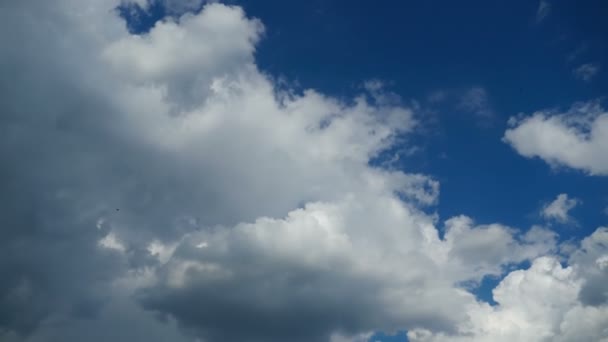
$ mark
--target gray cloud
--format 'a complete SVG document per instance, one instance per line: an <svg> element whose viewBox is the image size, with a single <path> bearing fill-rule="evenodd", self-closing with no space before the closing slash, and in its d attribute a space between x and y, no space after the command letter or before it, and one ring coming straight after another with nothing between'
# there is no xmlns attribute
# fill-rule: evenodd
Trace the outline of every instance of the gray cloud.
<svg viewBox="0 0 608 342"><path fill-rule="evenodd" d="M552 253L555 249L555 234L539 227L526 234L500 224L478 225L464 216L448 221L449 232L441 240L435 216L422 210L437 201L438 185L431 177L369 167L369 160L393 143L397 136L411 133L417 126L416 112L376 89L345 102L309 89L300 94L280 89L256 67L253 52L262 30L261 22L247 17L242 9L214 3L206 6L201 13L159 25L148 34L135 39L113 11L119 0L59 0L52 3L27 0L2 4L0 39L10 46L0 57L1 93L0 155L6 166L0 170L2 208L0 250L0 339L12 341L130 341L134 340L209 341L359 341L376 329L420 329L433 334L454 334L477 321L462 315L464 308L484 306L457 284L480 281L484 275L501 275L509 265ZM588 260L572 258L572 263L590 264ZM183 88L192 92L181 97Z"/></svg>

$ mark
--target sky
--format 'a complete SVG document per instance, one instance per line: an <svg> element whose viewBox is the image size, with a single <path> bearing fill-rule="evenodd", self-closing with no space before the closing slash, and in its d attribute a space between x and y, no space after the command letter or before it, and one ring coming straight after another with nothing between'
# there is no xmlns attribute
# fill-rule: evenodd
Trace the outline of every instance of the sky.
<svg viewBox="0 0 608 342"><path fill-rule="evenodd" d="M608 3L600 0L482 1L371 2L332 0L295 1L245 0L24 0L0 2L0 156L4 162L0 172L0 340L12 342L75 341L270 342L483 342L492 341L608 342L608 143Z"/></svg>

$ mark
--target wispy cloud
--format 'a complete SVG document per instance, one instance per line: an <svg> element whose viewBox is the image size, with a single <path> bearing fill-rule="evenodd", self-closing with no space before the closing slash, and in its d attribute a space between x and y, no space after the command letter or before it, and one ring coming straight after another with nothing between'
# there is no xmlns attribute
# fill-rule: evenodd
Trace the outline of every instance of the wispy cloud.
<svg viewBox="0 0 608 342"><path fill-rule="evenodd" d="M427 96L427 101L432 104L436 104L444 102L448 97L449 95L447 91L443 90L438 90L431 93Z"/></svg>
<svg viewBox="0 0 608 342"><path fill-rule="evenodd" d="M489 103L487 91L482 87L478 86L474 86L466 91L462 96L460 100L459 106L460 108L473 113L482 118L490 118L494 116L494 113Z"/></svg>
<svg viewBox="0 0 608 342"><path fill-rule="evenodd" d="M590 47L588 42L582 42L571 52L565 57L568 62L572 62L588 51Z"/></svg>
<svg viewBox="0 0 608 342"><path fill-rule="evenodd" d="M544 0L540 0L536 15L536 19L537 23L541 22L550 14L551 10L551 5L548 1Z"/></svg>
<svg viewBox="0 0 608 342"><path fill-rule="evenodd" d="M573 70L573 74L576 78L581 80L587 82L591 81L594 77L600 70L600 65L596 63L586 63L577 67Z"/></svg>
<svg viewBox="0 0 608 342"><path fill-rule="evenodd" d="M442 110L453 111L470 116L472 118L476 119L477 124L484 127L492 124L492 120L496 117L488 92L483 86L477 85L473 85L465 88L438 89L430 93L426 96L426 103L431 107L442 108Z"/></svg>

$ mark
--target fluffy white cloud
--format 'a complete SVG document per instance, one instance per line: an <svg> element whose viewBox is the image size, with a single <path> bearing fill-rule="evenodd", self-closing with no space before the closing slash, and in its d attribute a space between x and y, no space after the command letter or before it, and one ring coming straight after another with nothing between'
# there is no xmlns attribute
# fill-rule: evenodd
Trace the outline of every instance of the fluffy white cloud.
<svg viewBox="0 0 608 342"><path fill-rule="evenodd" d="M521 155L530 158L537 157L542 159L553 166L565 166L585 171L593 175L608 175L608 113L596 102L575 104L569 111L562 113L555 113L548 111L535 112L532 116L511 118L509 123L511 127L505 133L503 140L509 144Z"/></svg>
<svg viewBox="0 0 608 342"><path fill-rule="evenodd" d="M434 333L424 329L414 329L407 334L412 342L451 342L520 341L568 341L603 342L608 340L608 307L605 302L600 305L585 305L580 299L581 288L585 285L584 274L588 266L599 272L606 272L601 266L579 263L582 254L588 257L585 245L591 243L586 240L583 244L583 248L573 256L569 267L563 267L557 259L550 257L542 257L535 260L529 269L513 271L493 290L493 297L498 304L495 308L481 302L467 307L466 316L471 319L459 328L456 334ZM599 229L590 239L595 239L595 235L606 235L605 229ZM601 253L608 253L608 248L603 244Z"/></svg>
<svg viewBox="0 0 608 342"><path fill-rule="evenodd" d="M416 129L416 112L400 104L397 98L375 86L346 102L309 89L301 93L278 88L270 77L259 71L252 56L263 29L261 22L247 17L240 8L211 2L201 12L158 23L148 34L132 36L113 10L120 0L59 0L52 3L27 0L2 4L0 38L11 47L0 58L2 101L0 136L0 154L8 167L0 171L3 232L0 241L0 292L8 295L0 297L0 339L17 341L144 340L193 341L196 337L210 341L362 341L377 329L419 328L420 334L434 336L481 324L480 317L460 314L467 308L490 310L461 285L479 282L484 275L501 275L509 266L554 252L556 235L537 226L525 234L500 224L477 225L463 215L445 222L445 236L440 237L436 215L423 211L438 200L438 183L426 175L374 168L368 162L402 135ZM600 233L587 240L572 261L584 270L574 276L541 258L529 272L550 267L597 299L596 282L603 280ZM505 285L497 297L513 310L519 306L517 284ZM594 311L585 312L586 326L601 326L603 307L597 303ZM570 300L570 289L557 286L546 293ZM582 324L571 319L572 330L581 329ZM153 319L152 311L165 321Z"/></svg>
<svg viewBox="0 0 608 342"><path fill-rule="evenodd" d="M263 31L263 26L259 21L246 19L242 10L236 7L229 7L217 4L210 4L198 15L186 14L178 19L169 19L159 22L145 35L129 35L110 43L103 51L103 56L113 67L117 78L123 77L129 80L135 80L142 84L151 84L160 88L171 104L179 110L203 104L212 89L209 85L217 78L229 73L234 74L240 69L252 67L255 45Z"/></svg>
<svg viewBox="0 0 608 342"><path fill-rule="evenodd" d="M569 211L575 207L581 202L575 198L569 198L567 194L559 194L555 200L543 207L541 214L544 218L550 220L554 220L563 223L571 221L571 217L569 215Z"/></svg>

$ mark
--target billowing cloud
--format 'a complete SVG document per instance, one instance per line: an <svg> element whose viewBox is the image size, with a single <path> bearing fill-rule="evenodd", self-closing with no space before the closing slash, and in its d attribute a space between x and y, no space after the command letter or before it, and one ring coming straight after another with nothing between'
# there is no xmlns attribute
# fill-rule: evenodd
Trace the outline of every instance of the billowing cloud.
<svg viewBox="0 0 608 342"><path fill-rule="evenodd" d="M565 113L558 113L550 111L539 111L530 116L512 117L509 122L511 127L506 131L503 140L509 144L521 155L529 158L538 157L553 166L564 166L581 170L593 175L608 175L608 113L596 102L576 104Z"/></svg>
<svg viewBox="0 0 608 342"><path fill-rule="evenodd" d="M461 325L456 334L436 333L422 329L414 329L407 334L412 342L469 342L510 341L516 340L527 341L568 341L603 342L608 341L608 305L587 305L578 298L582 287L587 286L582 276L589 264L578 264L577 259L582 257L575 255L571 261L571 266L563 267L557 259L550 257L537 258L528 270L512 271L493 291L493 296L498 305L493 307L481 302L470 306L465 313L471 320L465 325ZM591 266L594 272L601 273L606 277L606 268L598 264ZM606 235L605 229L600 229L589 238L593 240L599 235ZM604 244L602 252L606 257L608 250ZM581 252L586 257L590 256L584 248ZM583 245L591 242L586 240Z"/></svg>
<svg viewBox="0 0 608 342"><path fill-rule="evenodd" d="M444 240L439 239L431 218L391 196L372 196L361 194L330 203L311 203L304 208L292 212L284 219L261 218L252 223L192 234L183 239L168 263L161 269L159 282L153 287L142 290L138 295L144 306L148 309L170 314L209 340L235 341L324 340L337 330L348 336L377 329L392 331L407 326L424 326L432 330L450 330L463 319L458 313L459 307L476 302L470 294L453 285L462 282L478 281L485 275L500 275L504 266L550 252L555 247L555 235L547 231L535 231L522 237L516 237L516 231L500 225L474 226L469 218L461 217L450 220ZM237 329L231 329L235 319L244 323Z"/></svg>
<svg viewBox="0 0 608 342"><path fill-rule="evenodd" d="M51 2L24 1L4 3L0 16L0 37L10 48L0 56L1 90L0 154L6 166L1 172L3 214L0 219L0 339L11 341L299 341L365 341L374 330L410 329L421 336L454 336L467 327L483 327L483 313L493 310L468 291L486 275L500 276L520 262L532 261L532 269L512 272L496 291L505 311L526 310L517 298L521 273L560 278L542 294L559 298L558 309L572 315L567 332L601 326L605 302L597 286L604 278L602 230L587 239L571 258L572 266L562 267L550 257L556 250L557 234L537 226L526 232L499 224L478 224L466 216L453 217L442 225L430 208L439 198L439 184L429 176L371 167L370 160L417 127L417 113L380 87L369 87L351 99L341 100L310 89L299 93L277 85L255 65L254 50L264 30L261 21L248 17L241 8L211 2L198 12L160 22L145 35L131 35L114 10L120 0L60 0ZM571 310L579 300L589 305L581 315Z"/></svg>
<svg viewBox="0 0 608 342"><path fill-rule="evenodd" d="M541 216L549 220L554 220L558 222L565 223L572 220L568 212L575 207L581 202L575 198L569 198L567 194L559 194L554 201L544 206L541 212Z"/></svg>

